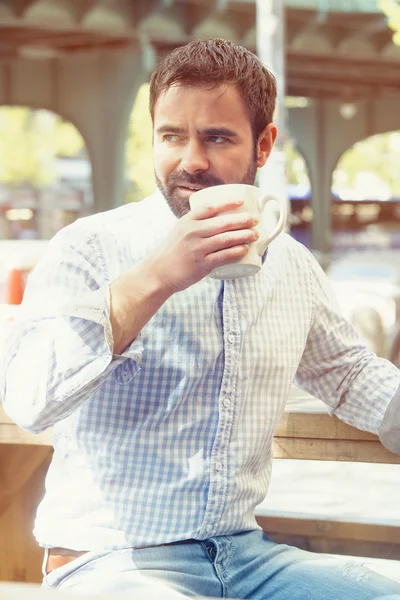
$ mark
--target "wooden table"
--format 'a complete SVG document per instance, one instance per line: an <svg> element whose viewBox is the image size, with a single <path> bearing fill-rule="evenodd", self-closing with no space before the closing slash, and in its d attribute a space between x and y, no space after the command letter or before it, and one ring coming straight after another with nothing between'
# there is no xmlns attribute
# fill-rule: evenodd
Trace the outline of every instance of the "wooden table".
<svg viewBox="0 0 400 600"><path fill-rule="evenodd" d="M0 580L7 581L37 582L41 580L42 550L38 548L31 533L36 510L44 491L44 479L52 456L51 431L36 435L27 433L18 428L5 414L0 404L0 540ZM375 435L359 431L330 416L323 403L303 394L290 402L281 422L277 427L273 449L275 458L285 458L352 461L400 464L400 455L394 455L386 450ZM260 516L262 527L284 532L288 528L293 531L294 524L287 519ZM314 528L318 536L327 535L327 527L317 523ZM312 529L312 524L301 520L297 522L301 531ZM398 529L393 527L389 534L399 539ZM371 531L369 536L388 536L388 532L378 535L378 530ZM339 524L336 529L342 537L344 526ZM360 537L365 534L357 530Z"/></svg>
<svg viewBox="0 0 400 600"><path fill-rule="evenodd" d="M385 449L376 435L362 431L344 423L335 416L330 416L325 405L320 401L305 394L290 400L280 424L276 428L273 448L274 458L283 458L317 460L328 460L400 464L400 455L394 454ZM47 447L51 446L51 429L39 434L33 434L23 431L9 419L0 405L0 444L37 447L43 446Z"/></svg>
<svg viewBox="0 0 400 600"><path fill-rule="evenodd" d="M400 464L400 455L391 453L383 446L376 435L362 431L344 423L335 416L330 416L324 403L304 393L296 391L289 401L283 417L275 432L274 443L274 458L283 458L317 460L326 460L360 462Z"/></svg>
<svg viewBox="0 0 400 600"><path fill-rule="evenodd" d="M32 535L33 523L37 507L43 495L44 487L44 478L51 460L52 453L51 440L51 432L35 435L27 433L18 428L5 414L0 404L0 563L0 581L40 582L41 578L41 564L43 552L37 545Z"/></svg>

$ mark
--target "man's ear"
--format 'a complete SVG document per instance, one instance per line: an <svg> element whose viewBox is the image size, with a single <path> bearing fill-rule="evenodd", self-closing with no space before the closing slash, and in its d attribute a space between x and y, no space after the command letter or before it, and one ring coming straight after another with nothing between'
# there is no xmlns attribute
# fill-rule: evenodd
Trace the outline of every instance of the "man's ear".
<svg viewBox="0 0 400 600"><path fill-rule="evenodd" d="M270 154L275 141L277 136L278 131L276 125L272 123L267 125L260 135L257 144L257 168L264 166Z"/></svg>

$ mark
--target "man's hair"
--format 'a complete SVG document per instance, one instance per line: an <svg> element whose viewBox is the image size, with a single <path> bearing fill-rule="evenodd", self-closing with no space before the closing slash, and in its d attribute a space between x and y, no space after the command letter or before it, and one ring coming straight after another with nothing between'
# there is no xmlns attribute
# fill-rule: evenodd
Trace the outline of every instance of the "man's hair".
<svg viewBox="0 0 400 600"><path fill-rule="evenodd" d="M153 122L156 102L161 95L174 85L192 86L196 85L234 83L238 87L249 113L254 137L256 141L263 129L272 122L277 93L275 77L262 63L255 54L244 47L222 39L215 39L204 41L200 40L191 42L184 46L177 48L163 58L151 76L150 91L150 111Z"/></svg>

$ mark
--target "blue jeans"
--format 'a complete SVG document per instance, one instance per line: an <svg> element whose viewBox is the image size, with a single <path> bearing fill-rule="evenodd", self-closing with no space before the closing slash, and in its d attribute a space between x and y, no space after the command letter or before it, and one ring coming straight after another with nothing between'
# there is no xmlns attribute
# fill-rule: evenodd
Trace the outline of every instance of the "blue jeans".
<svg viewBox="0 0 400 600"><path fill-rule="evenodd" d="M277 544L259 530L235 535L218 537L190 544L163 546L138 550L126 549L99 554L90 552L44 576L43 586L83 595L117 594L129 595L136 600L170 600L195 596L266 600L400 600L400 584L390 580L346 558L337 558L322 554L311 553L288 546Z"/></svg>

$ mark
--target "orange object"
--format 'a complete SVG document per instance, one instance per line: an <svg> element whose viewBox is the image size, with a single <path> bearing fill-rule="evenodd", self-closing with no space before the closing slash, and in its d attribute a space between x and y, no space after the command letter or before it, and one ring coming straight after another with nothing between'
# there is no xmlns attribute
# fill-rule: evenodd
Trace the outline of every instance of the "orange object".
<svg viewBox="0 0 400 600"><path fill-rule="evenodd" d="M15 268L10 270L8 278L6 293L6 303L11 304L21 304L23 298L24 290L24 273L22 269Z"/></svg>

